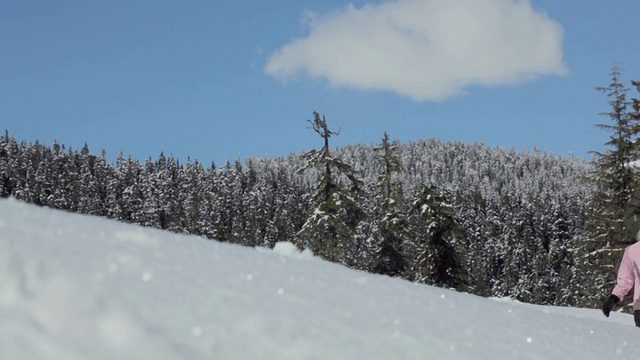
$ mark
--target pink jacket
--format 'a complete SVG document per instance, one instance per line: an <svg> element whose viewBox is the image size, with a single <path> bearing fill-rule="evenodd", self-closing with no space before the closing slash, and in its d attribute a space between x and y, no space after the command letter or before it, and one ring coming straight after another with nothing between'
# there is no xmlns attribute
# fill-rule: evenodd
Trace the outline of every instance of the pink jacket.
<svg viewBox="0 0 640 360"><path fill-rule="evenodd" d="M634 310L640 310L640 241L626 248L618 270L617 284L611 293L621 299L634 287L633 306Z"/></svg>

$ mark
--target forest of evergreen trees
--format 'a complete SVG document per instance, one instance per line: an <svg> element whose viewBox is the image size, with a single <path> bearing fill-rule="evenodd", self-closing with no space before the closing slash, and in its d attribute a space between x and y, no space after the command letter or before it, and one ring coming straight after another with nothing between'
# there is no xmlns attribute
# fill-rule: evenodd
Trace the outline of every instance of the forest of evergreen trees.
<svg viewBox="0 0 640 360"><path fill-rule="evenodd" d="M217 167L188 159L184 163L160 153L157 159L148 158L144 163L120 154L115 164L108 162L104 150L102 156L93 155L86 145L79 151L54 142L52 147L18 141L7 131L0 139L0 194L43 206L102 217L249 246L272 247L277 241L290 241L302 246L311 246L318 255L354 268L465 291L482 296L507 296L531 303L561 305L581 305L602 295L584 291L592 280L586 278L580 264L584 256L585 222L594 188L586 179L592 165L580 158L555 156L547 153L488 147L482 143L443 142L436 139L423 140L402 144L390 141L386 134L379 145L357 145L274 158L251 158ZM314 248L318 236L334 233L336 243ZM332 208L322 204L322 200L338 199ZM328 180L325 172L336 166Z"/></svg>
<svg viewBox="0 0 640 360"><path fill-rule="evenodd" d="M319 146L307 152L274 158L250 158L218 167L187 159L185 163L161 153L157 159L148 158L144 163L120 154L114 164L108 161L104 149L100 157L92 154L86 144L80 151L54 142L51 147L38 143L19 142L7 131L0 139L0 197L10 196L34 204L248 246L273 247L277 241L289 241L326 259L357 269L486 296L509 297L526 302L549 305L596 306L611 291L622 252L631 240L622 223L623 209L633 190L640 185L639 177L629 164L640 159L640 98L628 98L629 89L622 84L620 67L616 63L611 70L611 84L595 88L606 95L611 110L602 114L609 122L595 125L611 133L605 152L595 152L591 162L570 156L562 157L536 150L518 152L513 149L491 148L482 143L443 142L433 138L400 144L384 134L379 144L330 148L329 139L333 134L324 117L315 112L311 127L320 137ZM640 94L640 81L630 83Z"/></svg>

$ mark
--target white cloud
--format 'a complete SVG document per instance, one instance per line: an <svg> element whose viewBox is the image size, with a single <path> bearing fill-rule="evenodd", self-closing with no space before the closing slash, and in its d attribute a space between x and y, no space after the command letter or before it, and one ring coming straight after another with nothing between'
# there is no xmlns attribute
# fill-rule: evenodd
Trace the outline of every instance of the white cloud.
<svg viewBox="0 0 640 360"><path fill-rule="evenodd" d="M369 90L387 90L396 92L418 101L443 99L463 92L465 87L472 85L494 86L519 83L547 74L561 75L566 72L562 59L562 27L543 13L534 10L528 0L397 0L389 2L357 8L350 5L339 11L323 15L307 12L303 15L309 30L309 35L285 45L272 54L265 68L266 73L284 80L304 75L314 78L325 78L333 85Z"/></svg>

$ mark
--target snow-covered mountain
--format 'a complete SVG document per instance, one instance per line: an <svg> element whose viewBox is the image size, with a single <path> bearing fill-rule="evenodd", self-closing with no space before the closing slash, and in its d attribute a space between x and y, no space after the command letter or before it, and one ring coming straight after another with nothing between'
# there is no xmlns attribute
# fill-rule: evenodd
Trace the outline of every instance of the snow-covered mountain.
<svg viewBox="0 0 640 360"><path fill-rule="evenodd" d="M99 218L54 211L9 199L0 201L0 359L399 359L637 359L640 355L640 329L634 328L632 316L615 312L608 320L597 310L535 306L507 300L484 298L357 271L323 261L307 252L299 252L290 243L278 243L275 249L249 248L120 223Z"/></svg>

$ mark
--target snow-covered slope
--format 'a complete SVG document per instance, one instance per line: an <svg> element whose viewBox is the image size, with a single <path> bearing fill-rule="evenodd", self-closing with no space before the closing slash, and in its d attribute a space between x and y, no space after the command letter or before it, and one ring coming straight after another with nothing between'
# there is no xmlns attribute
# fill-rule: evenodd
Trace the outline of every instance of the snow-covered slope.
<svg viewBox="0 0 640 360"><path fill-rule="evenodd" d="M28 205L10 199L0 201L0 359L411 359L637 359L640 355L640 329L634 328L631 316L617 313L607 320L597 310L544 307L483 298L348 269L297 251L291 244L281 243L273 250L248 248L119 223L98 218L64 213Z"/></svg>

